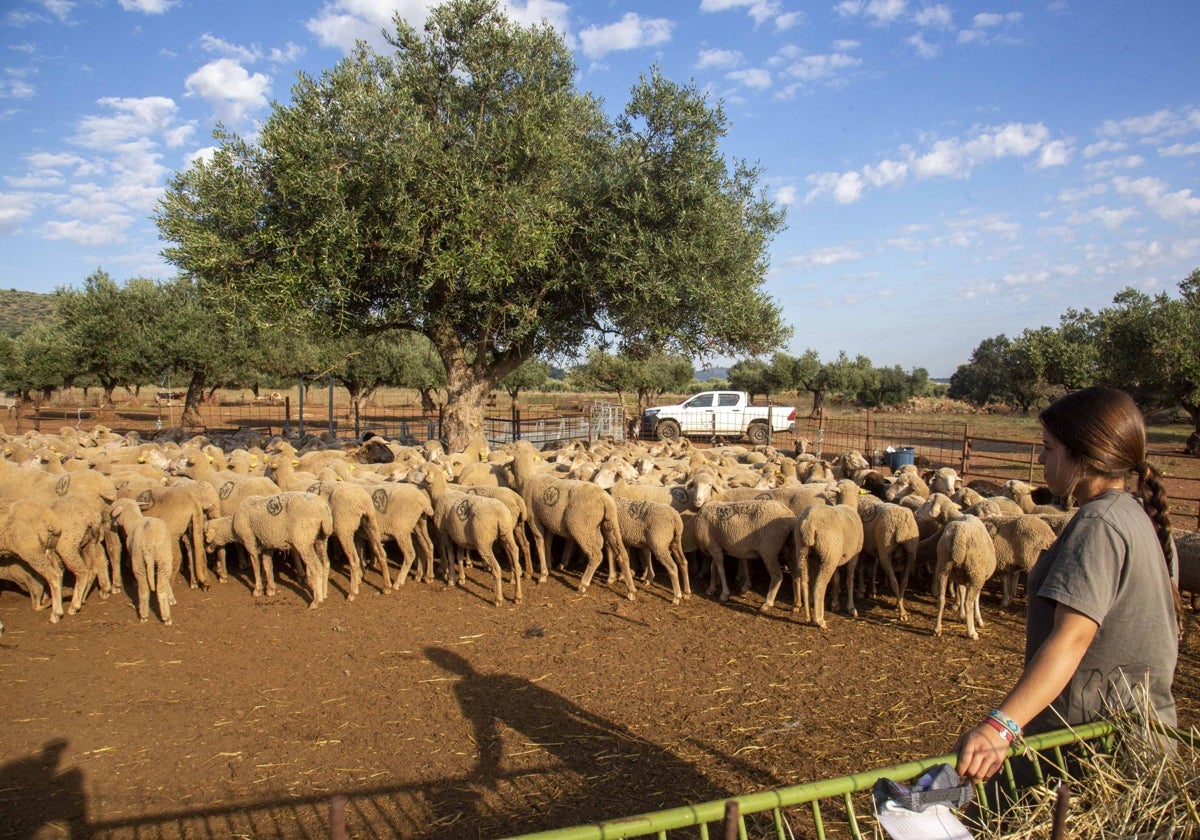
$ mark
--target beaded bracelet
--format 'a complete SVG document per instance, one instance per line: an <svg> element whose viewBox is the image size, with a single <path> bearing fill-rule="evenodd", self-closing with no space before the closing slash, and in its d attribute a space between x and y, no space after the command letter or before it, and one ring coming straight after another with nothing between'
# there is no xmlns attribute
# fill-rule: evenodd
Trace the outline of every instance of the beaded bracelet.
<svg viewBox="0 0 1200 840"><path fill-rule="evenodd" d="M993 709L989 711L987 716L989 720L994 720L1006 729L1013 737L1013 739L1020 738L1022 734L1022 729L1018 723L999 709Z"/></svg>
<svg viewBox="0 0 1200 840"><path fill-rule="evenodd" d="M985 718L983 722L998 733L1007 743L1011 744L1015 742L1015 737L1011 731L997 720L989 716Z"/></svg>

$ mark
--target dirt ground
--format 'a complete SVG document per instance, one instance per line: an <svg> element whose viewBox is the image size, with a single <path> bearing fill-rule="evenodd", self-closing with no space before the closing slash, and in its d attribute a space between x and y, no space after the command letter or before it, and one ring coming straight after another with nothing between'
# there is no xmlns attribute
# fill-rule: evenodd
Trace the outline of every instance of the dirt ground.
<svg viewBox="0 0 1200 840"><path fill-rule="evenodd" d="M81 613L54 625L13 590L0 596L0 723L0 838L327 838L330 797L345 793L350 837L483 838L561 827L885 766L950 751L958 732L989 709L1020 671L1024 601L1002 613L996 592L986 593L981 640L972 643L954 619L941 639L931 635L936 605L928 595L910 598L911 621L899 623L891 597L859 603L860 616L831 615L827 632L799 623L787 598L769 615L760 615L764 584L724 605L701 594L673 607L663 580L631 602L600 578L584 598L576 594L577 572L555 572L547 584L527 586L524 602L496 608L487 601L491 577L474 568L465 588L411 582L385 597L373 571L357 601L347 602L345 569L335 566L328 603L313 611L287 568L276 597L255 600L244 574L202 592L178 583L174 626L138 622L128 590L105 601L93 595ZM1176 685L1182 725L1200 724L1196 627L1182 650Z"/></svg>

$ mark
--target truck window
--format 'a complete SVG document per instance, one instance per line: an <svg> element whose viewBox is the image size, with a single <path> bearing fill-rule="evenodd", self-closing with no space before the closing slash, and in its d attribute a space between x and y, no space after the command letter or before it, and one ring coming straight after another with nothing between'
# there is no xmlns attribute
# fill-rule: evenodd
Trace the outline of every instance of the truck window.
<svg viewBox="0 0 1200 840"><path fill-rule="evenodd" d="M712 408L714 394L702 394L690 400L684 404L684 408Z"/></svg>
<svg viewBox="0 0 1200 840"><path fill-rule="evenodd" d="M736 407L740 399L738 394L734 393L723 393L718 395L718 407Z"/></svg>

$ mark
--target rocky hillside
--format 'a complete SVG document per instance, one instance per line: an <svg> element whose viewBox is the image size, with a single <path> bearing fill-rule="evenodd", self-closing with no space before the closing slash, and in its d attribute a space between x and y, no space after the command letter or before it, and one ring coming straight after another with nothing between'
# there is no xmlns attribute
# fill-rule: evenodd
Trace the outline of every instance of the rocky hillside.
<svg viewBox="0 0 1200 840"><path fill-rule="evenodd" d="M0 335L14 337L19 335L32 324L52 317L54 313L54 297L50 294L13 290L0 289Z"/></svg>

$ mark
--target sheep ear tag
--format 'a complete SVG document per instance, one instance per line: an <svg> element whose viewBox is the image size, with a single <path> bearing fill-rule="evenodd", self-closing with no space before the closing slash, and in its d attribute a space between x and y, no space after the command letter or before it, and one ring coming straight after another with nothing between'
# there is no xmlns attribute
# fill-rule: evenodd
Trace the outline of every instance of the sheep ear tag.
<svg viewBox="0 0 1200 840"><path fill-rule="evenodd" d="M872 797L879 825L894 840L909 840L914 837L923 840L973 840L973 836L954 814L952 809L961 807L974 798L974 792L970 784L962 784L954 768L947 764L940 764L927 771L911 787L886 778L879 779L873 788Z"/></svg>

